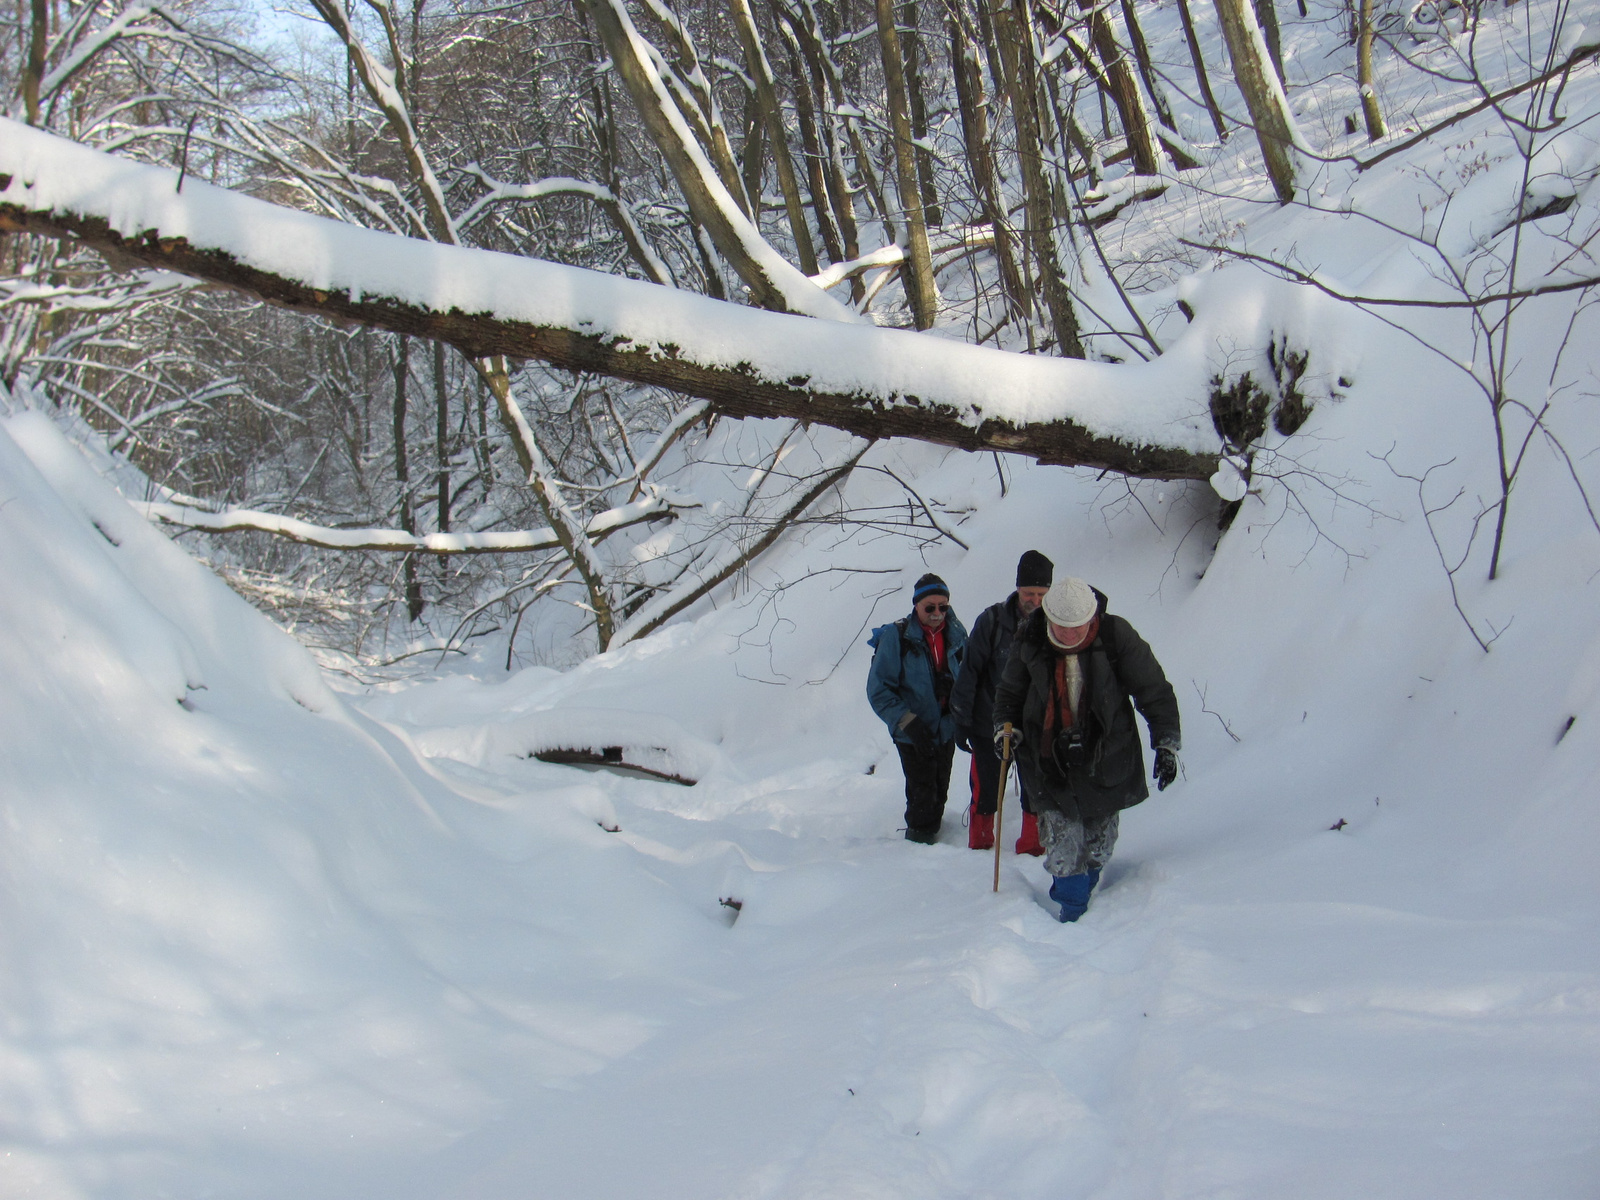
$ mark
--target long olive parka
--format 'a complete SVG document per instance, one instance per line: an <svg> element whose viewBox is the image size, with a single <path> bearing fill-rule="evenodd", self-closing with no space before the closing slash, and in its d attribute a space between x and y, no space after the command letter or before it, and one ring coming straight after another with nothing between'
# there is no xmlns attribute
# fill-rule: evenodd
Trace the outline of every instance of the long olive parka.
<svg viewBox="0 0 1600 1200"><path fill-rule="evenodd" d="M1044 733L1044 723L1058 651L1048 640L1045 614L1041 608L1020 624L997 689L992 718L996 732L1008 721L1022 731L1016 766L1036 808L1053 808L1074 819L1093 823L1149 797L1144 758L1133 713L1135 705L1148 724L1152 749L1181 747L1180 717L1174 690L1148 645L1125 619L1108 613L1106 596L1096 588L1099 624L1096 638L1081 652L1085 683L1073 724L1083 728L1084 750L1081 764L1062 770Z"/></svg>

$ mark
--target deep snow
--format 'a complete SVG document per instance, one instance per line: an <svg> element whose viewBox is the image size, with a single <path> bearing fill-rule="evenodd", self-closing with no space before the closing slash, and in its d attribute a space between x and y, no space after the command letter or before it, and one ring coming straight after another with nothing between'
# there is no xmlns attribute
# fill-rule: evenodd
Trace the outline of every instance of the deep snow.
<svg viewBox="0 0 1600 1200"><path fill-rule="evenodd" d="M813 528L764 557L749 591L726 590L690 620L568 671L498 669L499 655L372 691L330 673L143 520L42 414L19 411L0 434L0 1196L55 1200L634 1197L1475 1198L1587 1197L1600 1177L1600 806L1600 541L1552 444L1536 438L1515 494L1502 578L1489 585L1481 541L1456 582L1485 654L1456 612L1422 503L1452 558L1494 480L1492 428L1468 374L1382 323L1236 266L1185 279L1177 291L1195 310L1176 359L1183 388L1155 397L1184 429L1209 371L1254 366L1275 333L1313 350L1317 407L1294 439L1267 438L1254 489L1213 555L1217 498L1203 485L1137 484L1012 462L1003 499L992 459L897 444L873 452L955 511L971 551ZM916 574L939 569L965 619L1005 594L1018 553L1032 546L1101 587L1156 648L1183 704L1185 778L1125 817L1117 855L1085 920L1061 927L1041 903L1047 880L1036 860L1009 857L994 896L988 855L966 851L956 803L938 847L901 841L898 765L863 696L867 629L903 613ZM1452 252L1489 247L1520 185L1480 122L1393 172L1324 175L1324 199L1399 221L1421 213ZM1182 217L1316 266L1325 282L1371 294L1418 296L1437 285L1427 256L1344 214L1253 213L1240 174ZM1566 321L1557 303L1528 310L1516 394L1555 394L1549 427L1579 454L1600 442L1592 398L1593 311L1570 342L1571 389L1545 384ZM700 779L693 788L541 763L525 755L584 736ZM927 356L926 378L960 360L950 386L990 394L989 356L957 347ZM1473 370L1476 351L1441 314L1406 317ZM1109 378L1125 368L1034 362L1053 381ZM594 288L577 297L631 316L634 293ZM760 313L700 332L731 351ZM1423 209L1430 178L1464 183L1449 205ZM1542 268L1559 244L1530 224L1526 252ZM652 312L669 323L700 311L687 296ZM394 272L352 256L355 287ZM1587 75L1571 88L1579 117L1597 104ZM1567 141L1560 152L1588 172L1592 146ZM821 342L776 348L818 366ZM888 348L904 336L829 328ZM1339 108L1298 114L1314 135ZM444 294L470 280L402 280Z"/></svg>
<svg viewBox="0 0 1600 1200"><path fill-rule="evenodd" d="M798 541L769 566L795 583L770 604L753 596L570 671L459 671L428 684L334 695L305 654L139 518L40 414L13 417L0 440L0 631L4 869L0 1192L38 1197L1008 1196L1578 1196L1595 1180L1600 1009L1594 864L1600 679L1594 544L1569 522L1554 472L1531 477L1505 579L1465 589L1467 603L1510 628L1484 655L1456 616L1408 484L1369 464L1395 439L1479 455L1481 429L1435 427L1459 393L1419 368L1400 408L1377 386L1317 410L1306 464L1332 477L1365 461L1355 504L1304 491L1323 537L1273 489L1251 500L1207 563L1214 502L1202 485L1123 485L1016 463L1003 501L989 460L906 446L895 451L930 493L985 498L962 532L975 549L931 552L965 616L1004 594L1017 553L1033 544L1103 587L1162 657L1184 706L1186 779L1127 815L1117 856L1087 918L1064 928L1040 904L1047 880L1035 860L1007 857L1000 895L989 893L990 856L967 851L955 804L939 847L900 841L897 764L863 697L864 626L900 613L915 560L880 600L882 576L819 575ZM585 733L663 750L695 788L539 763L522 754ZM829 549L832 566L883 566L878 543ZM1399 335L1371 332L1367 352L1402 361Z"/></svg>

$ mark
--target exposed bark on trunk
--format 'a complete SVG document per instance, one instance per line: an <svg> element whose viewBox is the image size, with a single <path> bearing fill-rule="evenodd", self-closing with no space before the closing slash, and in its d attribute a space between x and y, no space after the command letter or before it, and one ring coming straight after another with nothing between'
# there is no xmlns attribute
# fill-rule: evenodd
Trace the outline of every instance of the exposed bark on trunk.
<svg viewBox="0 0 1600 1200"><path fill-rule="evenodd" d="M1236 81L1245 100L1268 173L1280 202L1286 204L1293 200L1296 187L1293 122L1280 81L1262 52L1265 43L1249 0L1215 0Z"/></svg>
<svg viewBox="0 0 1600 1200"><path fill-rule="evenodd" d="M807 185L814 217L832 263L847 261L852 255L847 253L834 222L835 206L829 192L822 132L818 121L816 96L810 75L789 22L780 15L776 19L787 50L805 161Z"/></svg>
<svg viewBox="0 0 1600 1200"><path fill-rule="evenodd" d="M889 207L861 136L858 121L852 116L836 116L830 113L829 119L833 142L830 171L838 180L829 179L838 204L837 216L849 258L859 256L859 235L853 207L852 193L844 163L842 141L848 137L853 159L864 190L869 208L883 222L889 239L894 240L895 228L889 216ZM813 71L820 80L835 112L847 106L844 83L826 45L824 33L813 0L799 0L799 19L792 23ZM854 298L859 302L861 295L853 292Z"/></svg>
<svg viewBox="0 0 1600 1200"><path fill-rule="evenodd" d="M34 126L39 125L41 120L40 91L46 65L49 34L49 0L32 0L30 37L26 65L22 82L22 87L27 123Z"/></svg>
<svg viewBox="0 0 1600 1200"><path fill-rule="evenodd" d="M548 468L547 459L511 388L509 363L504 355L475 355L472 360L497 403L499 414L541 512L585 586L596 625L597 642L602 653L609 645L616 627L609 591L584 525L570 509Z"/></svg>
<svg viewBox="0 0 1600 1200"><path fill-rule="evenodd" d="M729 0L734 22L749 73L755 85L755 96L767 136L801 270L808 276L817 274L818 264L787 140L787 134L770 64L766 57L749 0Z"/></svg>
<svg viewBox="0 0 1600 1200"><path fill-rule="evenodd" d="M1358 79L1366 131L1370 141L1378 141L1387 134L1374 83L1372 61L1373 25L1372 0L1359 0L1360 10L1360 33L1358 45Z"/></svg>
<svg viewBox="0 0 1600 1200"><path fill-rule="evenodd" d="M435 449L437 469L436 486L436 510L438 530L446 534L451 528L451 472L449 462L449 396L447 374L446 348L443 343L435 342L433 349L433 367L435 391Z"/></svg>
<svg viewBox="0 0 1600 1200"><path fill-rule="evenodd" d="M1131 151L1135 172L1142 174L1159 174L1161 169L1161 152L1135 76L1126 59L1106 9L1089 0L1079 0L1087 11L1091 42L1103 66L1111 97Z"/></svg>
<svg viewBox="0 0 1600 1200"><path fill-rule="evenodd" d="M395 74L396 88L388 89L382 77L386 69L373 59L351 25L343 6L336 0L311 0L313 6L344 43L348 60L400 147L413 182L421 193L429 224L428 234L441 241L456 245L459 240L443 194L407 109L397 102L405 91L404 72L398 64L403 62L391 20L385 20L385 26L390 36L391 52L397 63Z"/></svg>
<svg viewBox="0 0 1600 1200"><path fill-rule="evenodd" d="M937 294L927 235L926 221L917 175L905 80L905 62L896 24L893 0L876 0L876 19L892 128L894 157L901 208L907 223L907 264L902 273L916 326L920 330L931 328L937 315Z"/></svg>
<svg viewBox="0 0 1600 1200"><path fill-rule="evenodd" d="M725 186L747 216L756 216L751 200L746 193L720 109L706 79L694 40L678 16L661 0L646 0L645 6L676 57L676 74L684 89L693 97L695 110L704 133L703 144Z"/></svg>
<svg viewBox="0 0 1600 1200"><path fill-rule="evenodd" d="M408 401L409 361L409 337L401 336L397 341L394 365L394 391L392 411L392 436L395 474L399 496L399 518L401 530L415 537L416 529L408 459L406 430ZM402 566L404 589L409 619L415 623L425 610L415 555L406 554Z"/></svg>
<svg viewBox="0 0 1600 1200"><path fill-rule="evenodd" d="M742 182L753 206L752 221L758 221L765 167L765 126L763 122L758 101L752 89L744 88L744 135L741 163Z"/></svg>
<svg viewBox="0 0 1600 1200"><path fill-rule="evenodd" d="M1287 83L1281 48L1281 31L1277 16L1274 0L1253 0L1254 11L1269 53L1274 70L1281 86L1287 88Z"/></svg>
<svg viewBox="0 0 1600 1200"><path fill-rule="evenodd" d="M918 177L925 218L929 226L938 227L943 223L935 182L933 155L924 147L929 134L926 103L922 85L922 72L928 61L923 49L916 0L904 0L906 16L902 41L906 65L906 78L912 134L916 144L916 160Z"/></svg>
<svg viewBox="0 0 1600 1200"><path fill-rule="evenodd" d="M612 0L581 0L629 93L646 128L674 176L696 222L703 226L722 255L750 290L753 300L762 307L785 311L792 307L784 289L746 243L745 235L759 236L753 225L748 224L707 159L690 145L693 135L682 122L673 103L638 45L636 34Z"/></svg>
<svg viewBox="0 0 1600 1200"><path fill-rule="evenodd" d="M1134 0L1121 0L1121 9L1134 52L1135 62L1160 122L1173 131L1178 130L1172 109L1155 71L1147 43L1136 10Z"/></svg>
<svg viewBox="0 0 1600 1200"><path fill-rule="evenodd" d="M1003 0L990 0L995 6L991 14L1004 65L1003 73L1011 89L1011 103L1017 132L1018 156L1023 179L1028 241L1046 312L1050 315L1058 354L1079 359L1086 356L1079 336L1079 326L1059 260L1054 237L1054 201L1044 168L1038 85L1028 0L1014 0L1008 7Z"/></svg>
<svg viewBox="0 0 1600 1200"><path fill-rule="evenodd" d="M1007 311L1014 319L1027 320L1031 313L1031 304L1017 267L1012 233L996 167L984 91L982 69L977 60L976 49L964 25L965 12L952 10L948 20L954 81L962 120L967 162L984 219L994 228L994 249Z"/></svg>
<svg viewBox="0 0 1600 1200"><path fill-rule="evenodd" d="M1213 93L1188 0L1177 0L1181 20L1196 76L1198 87L1219 140L1225 142L1229 136L1221 109Z"/></svg>

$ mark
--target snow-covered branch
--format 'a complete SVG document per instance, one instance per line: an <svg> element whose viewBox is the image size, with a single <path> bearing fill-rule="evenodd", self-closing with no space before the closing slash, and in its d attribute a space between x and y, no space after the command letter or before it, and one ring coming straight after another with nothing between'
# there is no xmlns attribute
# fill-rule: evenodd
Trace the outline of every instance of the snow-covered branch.
<svg viewBox="0 0 1600 1200"><path fill-rule="evenodd" d="M135 502L148 519L185 529L215 533L245 531L265 532L294 542L331 549L424 553L436 555L459 555L530 552L558 549L563 545L550 527L527 530L499 532L413 534L400 530L375 528L335 529L272 513L236 508L213 512L172 502ZM663 489L653 489L649 496L593 516L584 529L589 539L597 542L614 532L643 523L675 519L678 510L700 506L698 500Z"/></svg>

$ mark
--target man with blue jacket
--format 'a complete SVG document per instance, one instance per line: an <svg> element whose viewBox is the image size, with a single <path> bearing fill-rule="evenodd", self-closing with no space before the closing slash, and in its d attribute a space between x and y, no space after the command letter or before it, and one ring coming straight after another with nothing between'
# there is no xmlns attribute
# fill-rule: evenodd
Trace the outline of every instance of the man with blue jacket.
<svg viewBox="0 0 1600 1200"><path fill-rule="evenodd" d="M955 746L956 724L949 702L965 651L967 633L949 604L949 588L939 576L928 572L914 586L912 614L875 629L868 643L875 649L866 691L874 711L888 726L900 758L905 779L907 840L927 844L936 843L947 799Z"/></svg>

